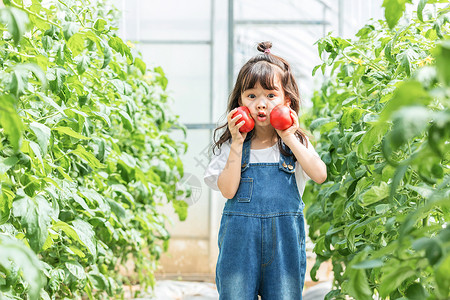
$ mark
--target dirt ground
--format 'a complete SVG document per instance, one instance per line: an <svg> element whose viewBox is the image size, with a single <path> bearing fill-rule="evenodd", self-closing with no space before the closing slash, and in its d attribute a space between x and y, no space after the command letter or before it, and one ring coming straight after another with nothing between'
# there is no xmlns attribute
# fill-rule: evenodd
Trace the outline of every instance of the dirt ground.
<svg viewBox="0 0 450 300"><path fill-rule="evenodd" d="M175 277L167 276L157 279L155 288L142 293L137 297L133 296L138 287L133 287L126 291L126 295L125 299L136 300L217 300L219 297L215 284L207 281L195 280L193 276L192 278ZM309 272L314 262L310 261L308 264L309 267L306 273L305 284L303 295L303 300L323 300L325 295L332 289L332 280L331 263L326 263L322 264L317 273L318 282L314 282L310 277Z"/></svg>
<svg viewBox="0 0 450 300"><path fill-rule="evenodd" d="M126 299L141 300L215 300L219 299L216 287L213 283L170 280L159 280L153 292L145 293L138 298L131 297ZM311 287L305 287L305 290L303 294L303 300L323 300L325 296L331 288L331 281L319 283Z"/></svg>

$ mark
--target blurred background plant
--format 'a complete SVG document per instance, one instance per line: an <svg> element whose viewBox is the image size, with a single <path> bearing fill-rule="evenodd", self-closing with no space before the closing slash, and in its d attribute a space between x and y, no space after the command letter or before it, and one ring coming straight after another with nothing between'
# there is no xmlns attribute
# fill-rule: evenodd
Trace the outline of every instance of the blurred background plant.
<svg viewBox="0 0 450 300"><path fill-rule="evenodd" d="M320 186L312 184L303 197L307 203L306 215L310 236L315 244L316 263L311 272L312 277L323 262L331 260L333 265L334 288L325 299L347 299L348 295L356 299L448 299L450 292L450 179L449 169L450 149L449 137L450 133L450 5L434 5L448 1L419 1L414 15L401 18L409 1L384 0L385 20L372 22L361 28L354 39L345 39L328 35L317 42L318 51L324 62L314 69L313 74L320 69L327 77L313 98L312 114L304 119L312 131L320 137L318 150L328 168L328 180Z"/></svg>
<svg viewBox="0 0 450 300"><path fill-rule="evenodd" d="M1 34L0 51L0 299L50 299L61 298L80 299L84 293L91 299L121 297L123 290L122 285L138 281L143 286L152 286L158 259L167 246L169 234L165 227L167 217L157 209L164 203L171 203L182 221L186 218L187 204L179 199L181 195L189 196L189 188L176 188L176 182L184 175L180 155L186 151L188 144L170 139L169 134L173 128L186 129L171 111L171 100L166 91L168 81L161 67L149 69L136 49L130 47L117 36L118 10L108 1L72 0L38 1L8 0L0 11ZM117 270L131 258L134 263L136 276L126 278Z"/></svg>

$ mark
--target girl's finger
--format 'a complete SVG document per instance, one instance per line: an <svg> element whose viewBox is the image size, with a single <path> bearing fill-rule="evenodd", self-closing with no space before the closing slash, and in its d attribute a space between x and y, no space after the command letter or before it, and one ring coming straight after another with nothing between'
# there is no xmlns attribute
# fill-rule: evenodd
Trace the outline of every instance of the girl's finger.
<svg viewBox="0 0 450 300"><path fill-rule="evenodd" d="M230 121L233 123L238 122L236 121L240 119L242 115L240 114L238 114L238 115L231 119Z"/></svg>
<svg viewBox="0 0 450 300"><path fill-rule="evenodd" d="M228 113L227 118L230 119L231 119L236 110L236 108L232 110Z"/></svg>

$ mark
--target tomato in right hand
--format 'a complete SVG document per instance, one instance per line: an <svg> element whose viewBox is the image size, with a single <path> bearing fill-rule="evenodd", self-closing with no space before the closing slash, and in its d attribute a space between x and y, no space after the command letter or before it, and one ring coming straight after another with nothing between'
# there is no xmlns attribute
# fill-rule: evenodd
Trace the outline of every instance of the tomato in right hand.
<svg viewBox="0 0 450 300"><path fill-rule="evenodd" d="M238 123L242 121L246 121L245 122L239 129L239 131L243 133L248 132L250 132L254 127L254 121L250 114L250 113L249 109L245 106L240 106L233 115L232 117L233 119L236 115L240 114L242 115L236 123Z"/></svg>
<svg viewBox="0 0 450 300"><path fill-rule="evenodd" d="M280 130L284 130L288 128L293 125L293 120L291 116L291 112L289 107L285 105L281 104L275 106L271 112L270 115L270 122L274 128Z"/></svg>

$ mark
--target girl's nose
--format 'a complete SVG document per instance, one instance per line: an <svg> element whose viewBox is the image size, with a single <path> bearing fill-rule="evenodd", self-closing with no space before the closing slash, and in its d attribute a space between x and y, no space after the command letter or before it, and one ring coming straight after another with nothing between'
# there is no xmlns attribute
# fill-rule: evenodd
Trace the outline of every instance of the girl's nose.
<svg viewBox="0 0 450 300"><path fill-rule="evenodd" d="M257 106L258 109L265 109L266 107L266 105L264 101L260 102L259 102Z"/></svg>

